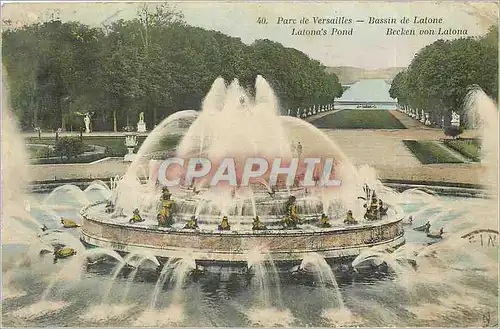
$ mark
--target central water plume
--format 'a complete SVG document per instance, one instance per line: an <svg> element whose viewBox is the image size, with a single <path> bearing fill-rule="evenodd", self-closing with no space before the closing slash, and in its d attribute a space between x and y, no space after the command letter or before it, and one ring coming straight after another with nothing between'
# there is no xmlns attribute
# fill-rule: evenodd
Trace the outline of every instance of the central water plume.
<svg viewBox="0 0 500 329"><path fill-rule="evenodd" d="M256 215L268 227L282 214L285 204L290 195L297 197L297 208L300 214L313 219L334 208L333 216L357 206L356 201L360 188L367 178L357 175L355 167L332 140L316 127L300 119L281 116L278 101L272 88L262 76L257 76L255 83L255 93L253 97L242 88L236 78L228 87L222 78L216 79L204 100L200 111L179 111L167 118L151 132L139 150L136 158L113 192L113 200L116 205L116 213L128 216L137 208L146 220L155 221L158 213L154 213L161 191L156 185L162 160L174 157L184 159L184 166L168 165L165 175L167 179L179 179L180 186L170 187L172 196L183 219L196 215L200 220L199 225L211 224L214 229L223 215L229 216L234 231L249 227ZM304 176L306 168L305 158L318 158L321 163L314 168L314 178L319 180L321 168L326 164L325 160L334 161L333 178L342 180L341 186L305 188L300 181ZM291 136L303 142L304 148L295 175L294 187L282 185L283 174L277 183L268 182L274 160L281 159L281 167L289 165L296 154L292 153ZM220 182L216 187L208 186L222 161L228 158L234 162L237 188ZM251 158L267 159L268 168L258 177L251 177L249 186L240 186L246 161ZM210 160L211 168L205 176L186 182L186 166L189 159L201 157ZM144 161L149 161L149 184L141 184L137 170ZM172 146L165 146L163 141L175 138L178 142L174 152ZM340 202L346 207L337 207ZM178 129L181 124L184 130Z"/></svg>
<svg viewBox="0 0 500 329"><path fill-rule="evenodd" d="M195 156L204 156L211 160L213 164L219 162L224 158L229 157L235 160L238 177L241 178L241 170L246 159L254 157L262 157L268 159L273 159L277 157L288 159L292 156L287 134L282 127L277 100L272 89L263 77L257 76L255 85L256 93L253 101L236 79L226 89L224 81L220 78L215 81L202 106L202 110L181 141L177 149L177 156L185 159Z"/></svg>

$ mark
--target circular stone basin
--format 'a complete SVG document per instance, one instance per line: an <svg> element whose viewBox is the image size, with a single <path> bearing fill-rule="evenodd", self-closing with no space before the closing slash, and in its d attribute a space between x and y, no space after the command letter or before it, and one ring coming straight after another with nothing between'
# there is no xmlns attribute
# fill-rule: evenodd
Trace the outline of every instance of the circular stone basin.
<svg viewBox="0 0 500 329"><path fill-rule="evenodd" d="M249 228L227 231L220 231L203 229L193 230L173 227L169 228L159 227L151 221L134 224L128 223L128 218L123 217L119 219L98 218L98 212L91 209L103 205L91 205L82 209L83 222L81 230L81 240L87 245L112 249L122 253L141 253L152 254L160 259L171 258L191 258L200 263L236 263L247 262L249 253L253 250L260 248L268 252L274 261L281 263L298 263L309 253L316 253L328 260L345 259L355 257L365 250L374 246L385 246L389 248L395 248L405 243L402 219L392 218L346 226L323 228L308 226L292 230L276 229L254 231Z"/></svg>

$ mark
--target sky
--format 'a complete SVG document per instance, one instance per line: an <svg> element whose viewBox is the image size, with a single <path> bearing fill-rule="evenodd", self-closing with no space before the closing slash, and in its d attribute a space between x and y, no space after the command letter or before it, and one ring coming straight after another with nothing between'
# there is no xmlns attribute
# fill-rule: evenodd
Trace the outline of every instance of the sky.
<svg viewBox="0 0 500 329"><path fill-rule="evenodd" d="M461 2L457 1L435 2L415 1L411 2L389 1L349 1L298 2L244 1L202 1L176 2L170 1L178 10L182 11L188 24L224 33L242 39L247 45L258 39L269 39L299 50L320 61L327 66L352 66L370 69L407 66L418 50L438 39L456 38L458 36L434 35L419 35L420 29L432 29L437 33L439 27L443 30L450 29L467 30L467 36L483 35L491 25L497 24L499 11L497 2ZM49 18L55 10L63 21L76 20L95 27L117 19L129 19L135 17L141 3L137 2L42 2L34 3L20 2L12 3L5 1L2 5L2 19L8 19L17 25L28 24ZM313 17L337 19L352 19L353 24L300 24L303 17L313 21ZM325 28L327 35L292 35L294 27L295 31L303 29L314 30ZM414 16L442 19L442 24L413 24ZM387 28L396 29L415 29L416 35L387 35ZM381 19L396 18L397 24L368 24L370 17ZM330 35L333 27L348 30L352 28L352 35ZM296 19L296 23L278 24L279 17L286 19ZM400 20L408 16L410 23L401 25ZM257 24L259 17L267 19L267 24ZM155 7L155 2L148 2L150 6Z"/></svg>

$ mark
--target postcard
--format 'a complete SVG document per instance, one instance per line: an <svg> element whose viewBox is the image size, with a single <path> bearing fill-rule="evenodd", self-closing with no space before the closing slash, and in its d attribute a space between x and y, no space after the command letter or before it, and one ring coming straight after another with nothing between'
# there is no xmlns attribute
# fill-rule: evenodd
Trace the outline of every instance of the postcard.
<svg viewBox="0 0 500 329"><path fill-rule="evenodd" d="M1 121L2 323L7 327L498 327L498 154L499 150L498 85L498 2L450 1L435 2L413 1L209 1L127 2L2 2L2 117Z"/></svg>

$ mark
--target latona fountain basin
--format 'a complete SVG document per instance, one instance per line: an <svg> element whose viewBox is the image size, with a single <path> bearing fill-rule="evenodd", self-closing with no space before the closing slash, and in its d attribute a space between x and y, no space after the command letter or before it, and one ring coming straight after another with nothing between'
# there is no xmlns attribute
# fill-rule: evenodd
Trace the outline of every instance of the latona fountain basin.
<svg viewBox="0 0 500 329"><path fill-rule="evenodd" d="M189 257L206 267L222 263L234 266L246 264L248 252L256 248L265 249L276 263L290 268L298 264L309 254L313 253L336 262L351 260L367 249L377 245L392 249L404 244L402 216L390 207L388 214L373 221L363 220L365 202L357 198L364 195L363 186L376 182L374 177L361 174L332 140L316 128L300 119L280 116L278 102L272 89L263 77L258 75L255 86L255 97L251 97L235 80L229 86L220 78L216 80L204 101L200 112L181 111L167 118L155 128L142 145L128 171L117 183L111 198L115 208L113 213L106 213L106 203L92 204L82 209L83 222L80 239L87 245L108 248L123 253L148 252L162 259ZM330 159L335 161L333 177L341 182L340 186L315 185L306 187L298 178L294 184L288 184L284 175L278 176L277 184L269 183L271 168L245 186L209 185L215 170L184 185L169 187L172 199L176 204L175 223L170 227L158 226L157 216L163 187L158 183L158 169L168 156L182 159L203 158L217 164L230 157L236 164L237 181L241 182L244 164L248 158L262 158L271 164L277 158L285 164L298 159L296 177L305 177L304 158ZM295 204L301 224L292 230L280 224L287 212L287 201L292 196L296 198ZM185 168L176 166L167 168L166 177L186 178ZM227 216L232 229L220 232L217 228L223 216ZM199 228L195 230L183 228L192 215L197 217ZM292 137L306 144L299 154L291 146ZM343 224L348 209L352 211L357 220L356 224ZM139 210L144 222L128 223L135 209ZM266 230L252 230L252 221L257 215ZM330 227L320 227L319 220L323 213L329 217ZM147 167L149 181L143 184L137 177ZM165 148L164 141L178 138L175 147Z"/></svg>

